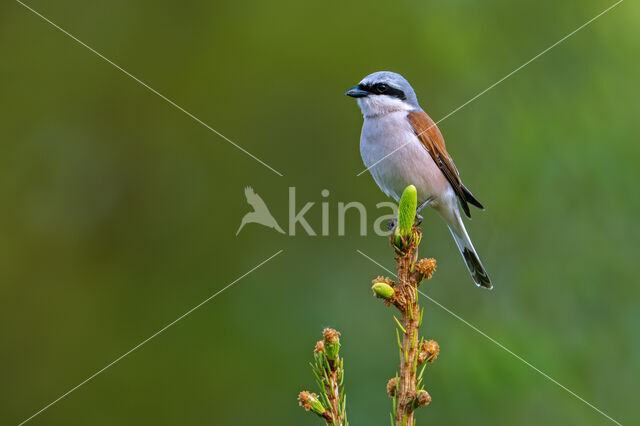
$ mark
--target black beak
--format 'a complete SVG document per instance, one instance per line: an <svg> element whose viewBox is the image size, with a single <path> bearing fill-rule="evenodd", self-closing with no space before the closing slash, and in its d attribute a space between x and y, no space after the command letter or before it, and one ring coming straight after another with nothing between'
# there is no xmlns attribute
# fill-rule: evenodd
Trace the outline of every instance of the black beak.
<svg viewBox="0 0 640 426"><path fill-rule="evenodd" d="M360 89L358 86L356 86L346 91L345 95L355 98L358 98L365 97L370 94L369 93L368 91Z"/></svg>

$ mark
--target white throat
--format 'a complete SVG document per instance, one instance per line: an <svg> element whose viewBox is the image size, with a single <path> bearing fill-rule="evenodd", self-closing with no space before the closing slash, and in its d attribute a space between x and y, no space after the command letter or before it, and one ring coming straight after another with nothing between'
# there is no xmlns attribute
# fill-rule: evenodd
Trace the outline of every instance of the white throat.
<svg viewBox="0 0 640 426"><path fill-rule="evenodd" d="M356 99L363 114L363 116L368 118L385 115L393 112L402 111L408 111L415 108L404 101L395 97L384 95L370 95L365 97Z"/></svg>

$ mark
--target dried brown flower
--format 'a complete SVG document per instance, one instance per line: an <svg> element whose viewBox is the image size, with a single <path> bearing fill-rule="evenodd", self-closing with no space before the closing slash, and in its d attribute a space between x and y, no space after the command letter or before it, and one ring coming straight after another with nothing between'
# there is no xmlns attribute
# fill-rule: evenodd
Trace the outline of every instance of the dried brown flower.
<svg viewBox="0 0 640 426"><path fill-rule="evenodd" d="M388 395L392 398L394 397L396 393L397 383L397 378L395 377L389 380L386 387Z"/></svg>
<svg viewBox="0 0 640 426"><path fill-rule="evenodd" d="M325 342L332 344L338 343L339 341L340 332L330 328L325 328L323 331L323 335Z"/></svg>
<svg viewBox="0 0 640 426"><path fill-rule="evenodd" d="M415 269L421 273L425 278L430 279L432 276L436 268L436 263L435 259L431 258L425 259L424 258L420 260L415 264Z"/></svg>
<svg viewBox="0 0 640 426"><path fill-rule="evenodd" d="M421 390L418 394L415 400L415 405L418 407L424 406L428 405L431 401L431 397L427 391L423 390Z"/></svg>
<svg viewBox="0 0 640 426"><path fill-rule="evenodd" d="M392 287L396 286L395 285L394 281L387 277L379 276L378 277L373 280L372 279L372 284L375 284L381 282L385 283Z"/></svg>
<svg viewBox="0 0 640 426"><path fill-rule="evenodd" d="M321 340L316 343L314 350L314 354L318 355L317 354L325 351L325 349L324 342Z"/></svg>
<svg viewBox="0 0 640 426"><path fill-rule="evenodd" d="M426 361L432 363L437 357L439 353L439 346L437 342L433 340L428 340L423 342L418 359L418 363L421 364Z"/></svg>
<svg viewBox="0 0 640 426"><path fill-rule="evenodd" d="M310 404L313 399L317 400L317 394L313 393L309 393L308 391L303 391L301 392L300 392L298 397L299 405L305 409L307 411L311 410L311 406Z"/></svg>
<svg viewBox="0 0 640 426"><path fill-rule="evenodd" d="M327 412L322 404L318 399L318 395L314 393L310 393L306 391L302 391L298 397L299 405L303 407L307 411L312 411L318 415L326 419L331 419L331 414Z"/></svg>

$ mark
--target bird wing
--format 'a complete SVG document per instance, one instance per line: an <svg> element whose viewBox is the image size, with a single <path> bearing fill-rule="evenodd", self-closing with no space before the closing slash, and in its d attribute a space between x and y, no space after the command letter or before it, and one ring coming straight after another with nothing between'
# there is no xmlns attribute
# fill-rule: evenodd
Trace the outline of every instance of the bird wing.
<svg viewBox="0 0 640 426"><path fill-rule="evenodd" d="M457 169L453 161L447 151L442 134L431 118L424 111L413 111L408 114L408 119L416 135L420 141L427 150L434 161L440 169L454 190L467 217L471 218L468 202L481 209L485 209L482 205L463 184L460 177Z"/></svg>
<svg viewBox="0 0 640 426"><path fill-rule="evenodd" d="M247 200L255 195L255 193L252 187L251 186L247 186L246 188L245 186L245 195L247 199Z"/></svg>
<svg viewBox="0 0 640 426"><path fill-rule="evenodd" d="M266 206L262 198L249 186L245 188L245 194L248 204L253 207L255 211L262 210L266 209Z"/></svg>

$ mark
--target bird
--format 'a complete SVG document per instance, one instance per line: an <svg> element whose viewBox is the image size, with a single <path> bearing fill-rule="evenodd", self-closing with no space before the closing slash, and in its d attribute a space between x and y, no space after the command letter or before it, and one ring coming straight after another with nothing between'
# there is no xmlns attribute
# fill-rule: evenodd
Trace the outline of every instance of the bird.
<svg viewBox="0 0 640 426"><path fill-rule="evenodd" d="M245 196L249 205L255 210L246 214L245 214L241 221L241 223L236 233L236 237L244 226L249 223L258 223L274 229L283 234L285 233L278 224L277 222L270 212L262 198L254 191L252 187L249 186L245 188Z"/></svg>
<svg viewBox="0 0 640 426"><path fill-rule="evenodd" d="M488 289L494 287L468 235L460 213L460 206L467 217L471 219L470 204L484 211L483 206L463 184L458 171L445 146L444 139L436 124L419 105L415 91L406 79L398 73L387 71L379 71L366 76L358 85L346 91L345 95L356 98L364 118L360 141L360 150L363 162L382 191L398 202L407 185L415 185L418 195L417 219L421 220L420 211L427 206L433 208L446 223L476 285Z"/></svg>

